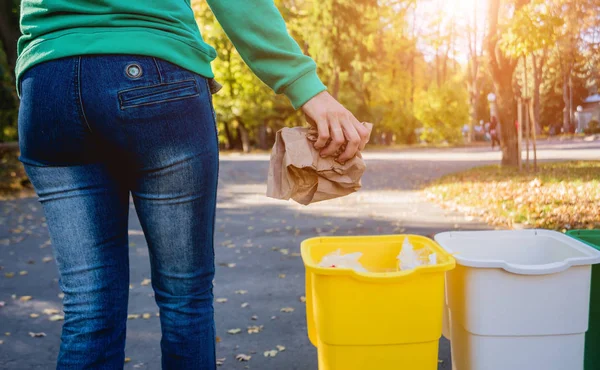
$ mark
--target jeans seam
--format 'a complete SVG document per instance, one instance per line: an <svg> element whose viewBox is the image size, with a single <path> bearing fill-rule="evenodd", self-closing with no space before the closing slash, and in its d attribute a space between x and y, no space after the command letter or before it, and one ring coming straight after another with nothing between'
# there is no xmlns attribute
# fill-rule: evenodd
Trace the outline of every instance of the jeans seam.
<svg viewBox="0 0 600 370"><path fill-rule="evenodd" d="M206 86L209 99L209 103L212 115L213 123L215 130L217 145L217 149L219 146L219 133L216 114L216 111L214 110L213 99L212 95L210 91L210 85L207 78L204 78Z"/></svg>
<svg viewBox="0 0 600 370"><path fill-rule="evenodd" d="M82 100L81 87L81 64L82 58L80 55L76 60L77 65L76 68L76 80L77 90L76 92L78 100L78 104L79 112L81 116L81 118L85 123L90 133L92 132L92 130L87 119L84 109Z"/></svg>
<svg viewBox="0 0 600 370"><path fill-rule="evenodd" d="M154 57L153 56L153 61L157 69L157 71L159 78L159 82L162 84L164 80L163 79L162 72L159 64L156 58Z"/></svg>
<svg viewBox="0 0 600 370"><path fill-rule="evenodd" d="M176 101L195 97L198 97L199 95L200 94L196 93L192 95L188 95L174 98L160 100L137 104L127 105L123 105L125 104L121 103L121 110L124 110L138 107L143 106L158 104L168 102Z"/></svg>

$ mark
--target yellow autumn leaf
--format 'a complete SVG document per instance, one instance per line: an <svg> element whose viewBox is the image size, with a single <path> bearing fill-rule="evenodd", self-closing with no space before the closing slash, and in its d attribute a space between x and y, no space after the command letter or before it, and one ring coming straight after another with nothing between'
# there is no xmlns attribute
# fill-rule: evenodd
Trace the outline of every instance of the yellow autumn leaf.
<svg viewBox="0 0 600 370"><path fill-rule="evenodd" d="M237 355L236 356L236 360L239 362L245 362L250 361L250 360L252 356L244 354L239 354Z"/></svg>
<svg viewBox="0 0 600 370"><path fill-rule="evenodd" d="M31 313L29 316L32 318L38 318L40 315L36 313Z"/></svg>
<svg viewBox="0 0 600 370"><path fill-rule="evenodd" d="M281 352L285 351L286 347L281 345L277 345L276 348L277 348L279 352Z"/></svg>
<svg viewBox="0 0 600 370"><path fill-rule="evenodd" d="M151 314L149 313L143 313L142 316L143 319L149 319L151 318Z"/></svg>
<svg viewBox="0 0 600 370"><path fill-rule="evenodd" d="M285 313L289 313L294 312L295 309L291 307L284 307L283 309L282 307L280 311Z"/></svg>
<svg viewBox="0 0 600 370"><path fill-rule="evenodd" d="M21 296L19 299L20 301L25 302L30 301L32 298L32 296Z"/></svg>
<svg viewBox="0 0 600 370"><path fill-rule="evenodd" d="M144 286L148 286L151 283L151 279L145 278L145 280L144 278L140 284L140 285Z"/></svg>
<svg viewBox="0 0 600 370"><path fill-rule="evenodd" d="M265 351L264 354L265 357L275 357L277 355L278 351L276 350L267 350L269 351Z"/></svg>
<svg viewBox="0 0 600 370"><path fill-rule="evenodd" d="M215 301L217 303L224 303L228 301L228 299L226 298L216 298Z"/></svg>
<svg viewBox="0 0 600 370"><path fill-rule="evenodd" d="M259 325L261 326L249 326L247 329L248 334L255 334L261 332L263 328L263 325Z"/></svg>
<svg viewBox="0 0 600 370"><path fill-rule="evenodd" d="M54 315L59 313L60 311L57 309L47 308L42 311L44 315Z"/></svg>
<svg viewBox="0 0 600 370"><path fill-rule="evenodd" d="M246 290L236 290L235 293L236 294L244 295L248 293L248 291Z"/></svg>
<svg viewBox="0 0 600 370"><path fill-rule="evenodd" d="M232 334L233 335L238 334L242 331L241 330L240 328L234 328L236 329L231 329L227 331L228 334Z"/></svg>
<svg viewBox="0 0 600 370"><path fill-rule="evenodd" d="M56 321L60 321L64 320L64 316L60 315L54 315L49 317L49 320L54 322Z"/></svg>

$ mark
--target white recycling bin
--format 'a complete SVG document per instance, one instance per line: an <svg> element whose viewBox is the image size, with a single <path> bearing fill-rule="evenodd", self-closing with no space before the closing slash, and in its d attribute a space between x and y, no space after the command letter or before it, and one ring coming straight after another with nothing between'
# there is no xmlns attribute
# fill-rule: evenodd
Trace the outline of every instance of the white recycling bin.
<svg viewBox="0 0 600 370"><path fill-rule="evenodd" d="M446 290L447 308L444 335L451 340L453 370L583 370L585 336L588 326L588 320L591 274L591 265L600 262L600 251L558 232L543 230L508 231L447 232L436 235L435 240L456 259L456 269L446 272Z"/></svg>

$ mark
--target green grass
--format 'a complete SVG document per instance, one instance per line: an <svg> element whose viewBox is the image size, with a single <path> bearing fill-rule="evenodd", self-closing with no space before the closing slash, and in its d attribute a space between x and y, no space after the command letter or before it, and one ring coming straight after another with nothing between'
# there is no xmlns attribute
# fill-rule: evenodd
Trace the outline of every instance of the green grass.
<svg viewBox="0 0 600 370"><path fill-rule="evenodd" d="M486 166L446 176L429 185L425 190L430 198L442 204L482 218L487 222L493 225L509 227L536 227L559 230L565 230L577 228L600 228L600 161L579 161L541 164L538 173L520 173L513 168L505 168L498 166Z"/></svg>

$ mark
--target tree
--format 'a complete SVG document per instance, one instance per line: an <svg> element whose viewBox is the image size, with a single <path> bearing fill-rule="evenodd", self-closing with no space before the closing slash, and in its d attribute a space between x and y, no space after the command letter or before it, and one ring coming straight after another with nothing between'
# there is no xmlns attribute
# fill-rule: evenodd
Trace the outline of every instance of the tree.
<svg viewBox="0 0 600 370"><path fill-rule="evenodd" d="M519 155L517 145L517 131L514 124L516 117L512 86L513 76L518 60L504 53L501 48L501 38L506 26L506 21L508 18L508 14L513 13L518 10L527 3L527 0L517 0L513 3L500 0L490 0L488 16L488 20L489 24L487 38L487 49L489 62L488 64L496 93L496 102L498 109L498 120L500 123L502 143L502 165L517 166Z"/></svg>
<svg viewBox="0 0 600 370"><path fill-rule="evenodd" d="M461 128L469 119L468 94L463 82L455 80L451 80L440 86L432 85L428 90L420 92L416 99L415 110L415 115L423 125L421 139L426 142L437 143L447 142L453 144L460 142L462 139Z"/></svg>
<svg viewBox="0 0 600 370"><path fill-rule="evenodd" d="M19 24L19 8L20 0L2 0L0 3L0 42L2 45L2 49L6 57L6 60L10 69L14 73L17 57L17 41L20 35Z"/></svg>

